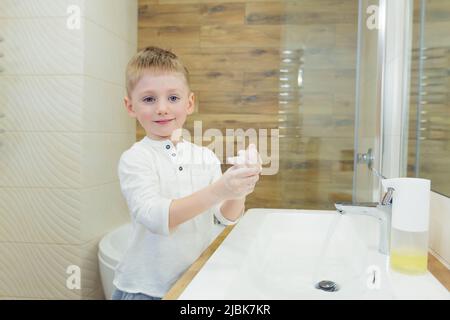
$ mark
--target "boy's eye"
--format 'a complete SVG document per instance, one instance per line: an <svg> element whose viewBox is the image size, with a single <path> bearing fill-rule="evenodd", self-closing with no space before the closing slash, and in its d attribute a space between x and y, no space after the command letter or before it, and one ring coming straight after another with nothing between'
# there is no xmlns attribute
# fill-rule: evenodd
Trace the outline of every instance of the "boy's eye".
<svg viewBox="0 0 450 320"><path fill-rule="evenodd" d="M141 100L146 103L150 103L155 101L154 97L146 97Z"/></svg>
<svg viewBox="0 0 450 320"><path fill-rule="evenodd" d="M170 96L169 99L171 102L175 102L179 100L180 99L176 96Z"/></svg>

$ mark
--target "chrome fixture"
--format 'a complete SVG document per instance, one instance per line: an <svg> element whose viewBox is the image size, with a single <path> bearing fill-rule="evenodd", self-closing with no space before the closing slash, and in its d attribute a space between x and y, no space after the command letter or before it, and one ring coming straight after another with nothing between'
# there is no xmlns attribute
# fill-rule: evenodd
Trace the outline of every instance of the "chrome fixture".
<svg viewBox="0 0 450 320"><path fill-rule="evenodd" d="M380 203L372 202L363 202L359 203L345 202L341 202L335 203L335 207L340 214L344 214L367 215L375 218L380 222L379 245L379 252L385 255L389 255L391 226L392 204L392 200L394 189L392 188L388 188Z"/></svg>
<svg viewBox="0 0 450 320"><path fill-rule="evenodd" d="M368 153L359 153L355 156L357 156L357 164L367 164L368 168L371 169L374 161L374 156L371 148L369 148L367 152Z"/></svg>

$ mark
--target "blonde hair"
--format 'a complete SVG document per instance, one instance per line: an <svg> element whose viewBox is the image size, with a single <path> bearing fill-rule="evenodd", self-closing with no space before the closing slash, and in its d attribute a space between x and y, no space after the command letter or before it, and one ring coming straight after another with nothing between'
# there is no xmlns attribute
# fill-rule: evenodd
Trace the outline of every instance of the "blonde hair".
<svg viewBox="0 0 450 320"><path fill-rule="evenodd" d="M190 87L189 76L189 72L177 55L170 51L161 48L150 46L143 49L134 55L129 62L126 69L126 86L128 97L144 73L149 71L162 72L177 72L182 74L185 78L188 88Z"/></svg>

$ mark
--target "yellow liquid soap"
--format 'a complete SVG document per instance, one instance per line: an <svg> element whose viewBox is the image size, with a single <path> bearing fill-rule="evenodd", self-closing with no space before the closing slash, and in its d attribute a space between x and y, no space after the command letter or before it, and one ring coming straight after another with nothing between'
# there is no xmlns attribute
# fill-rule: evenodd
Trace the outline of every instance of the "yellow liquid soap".
<svg viewBox="0 0 450 320"><path fill-rule="evenodd" d="M392 269L403 273L412 274L421 274L427 272L427 254L422 252L416 252L408 250L399 250L391 252L390 260L390 264Z"/></svg>

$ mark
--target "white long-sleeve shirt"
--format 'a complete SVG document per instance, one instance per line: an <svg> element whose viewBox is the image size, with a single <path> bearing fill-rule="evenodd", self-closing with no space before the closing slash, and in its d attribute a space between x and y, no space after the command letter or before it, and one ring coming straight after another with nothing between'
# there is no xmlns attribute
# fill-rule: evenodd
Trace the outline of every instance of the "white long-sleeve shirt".
<svg viewBox="0 0 450 320"><path fill-rule="evenodd" d="M114 285L120 290L132 293L140 292L152 296L163 297L174 283L200 255L211 242L213 234L214 216L225 225L236 223L225 218L221 213L219 204L181 224L169 232L169 208L171 200L187 196L219 179L222 174L219 158L209 149L184 141L177 142L176 148L170 140L158 141L145 137L122 154L118 167L118 172L122 193L127 202L132 222L132 233L124 256L115 269Z"/></svg>

